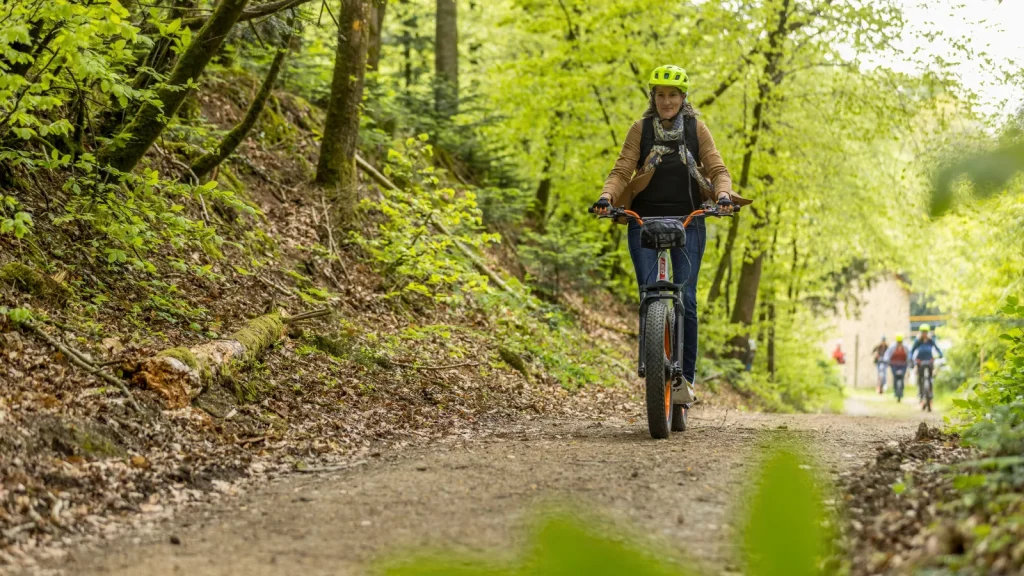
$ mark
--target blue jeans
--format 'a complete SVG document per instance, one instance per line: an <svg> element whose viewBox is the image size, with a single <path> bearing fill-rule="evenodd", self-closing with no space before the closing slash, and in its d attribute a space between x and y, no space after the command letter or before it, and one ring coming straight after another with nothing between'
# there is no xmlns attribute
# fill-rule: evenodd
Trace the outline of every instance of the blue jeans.
<svg viewBox="0 0 1024 576"><path fill-rule="evenodd" d="M688 227L686 233L686 247L670 250L673 283L686 285L683 292L684 314L684 336L682 346L682 373L688 382L693 382L698 351L698 326L696 288L700 266L706 244L706 229L704 219L694 219ZM643 248L640 243L641 227L632 221L628 229L628 247L639 285L654 283L657 279L657 268L658 254L656 250Z"/></svg>

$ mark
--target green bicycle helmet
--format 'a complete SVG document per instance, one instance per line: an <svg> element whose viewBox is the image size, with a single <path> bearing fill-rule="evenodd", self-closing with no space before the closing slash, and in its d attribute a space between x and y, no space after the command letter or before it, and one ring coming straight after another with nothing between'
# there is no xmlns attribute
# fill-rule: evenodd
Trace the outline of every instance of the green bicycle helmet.
<svg viewBox="0 0 1024 576"><path fill-rule="evenodd" d="M687 73L683 68L673 65L663 65L658 67L651 73L648 84L648 89L653 90L655 86L669 86L679 88L683 93L687 93L689 89L689 81Z"/></svg>
<svg viewBox="0 0 1024 576"><path fill-rule="evenodd" d="M924 323L919 326L919 331L922 332L929 332L931 328L929 324Z"/></svg>

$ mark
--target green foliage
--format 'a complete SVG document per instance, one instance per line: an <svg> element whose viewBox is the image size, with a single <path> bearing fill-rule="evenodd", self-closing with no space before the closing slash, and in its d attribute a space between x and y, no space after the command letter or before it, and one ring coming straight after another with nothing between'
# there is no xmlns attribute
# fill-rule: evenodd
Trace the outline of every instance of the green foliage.
<svg viewBox="0 0 1024 576"><path fill-rule="evenodd" d="M963 421L962 432L965 443L980 449L981 457L976 460L959 463L954 470L953 485L961 494L944 505L959 518L973 517L976 527L974 534L975 540L962 557L950 557L943 560L952 568L991 563L991 555L999 554L1008 544L1020 539L1015 537L1024 507L1022 492L1024 485L1024 440L1024 328L1014 327L1000 334L1006 348L999 362L988 362L984 374L965 383L960 391L964 397L953 400ZM1024 317L1024 309L1019 298L1008 296L1001 310L1007 323L1019 323Z"/></svg>
<svg viewBox="0 0 1024 576"><path fill-rule="evenodd" d="M386 368L390 366L391 360L389 355L392 346L383 346L378 342L372 346L355 337L354 333L343 331L338 333L328 334L314 334L306 337L313 350L317 350L338 359L351 361L365 368ZM376 334L370 333L366 337L372 340L376 340Z"/></svg>
<svg viewBox="0 0 1024 576"><path fill-rule="evenodd" d="M990 411L996 407L1008 407L1016 403L1024 402L1024 329L1017 327L1000 334L1000 339L1006 347L1003 357L993 370L988 371L980 380L969 382L963 387L968 397L956 402L961 411L972 422L982 422L990 417ZM1001 312L1008 321L1024 319L1024 306L1018 305L1018 298L1009 296Z"/></svg>
<svg viewBox="0 0 1024 576"><path fill-rule="evenodd" d="M970 423L964 431L965 439L988 454L995 456L1015 455L1024 452L1024 328L1014 328L1000 335L1007 349L1000 363L980 379L968 382L964 387L965 398L953 400L962 416ZM1024 308L1016 297L1007 297L1002 312L1008 320L1024 320Z"/></svg>
<svg viewBox="0 0 1024 576"><path fill-rule="evenodd" d="M747 568L745 573L754 576L812 576L818 573L817 563L826 550L821 527L824 517L821 501L822 496L810 472L798 456L790 452L777 452L770 457L762 469L750 509L744 540L747 552ZM784 527L779 524L782 519L786 519Z"/></svg>
<svg viewBox="0 0 1024 576"><path fill-rule="evenodd" d="M426 135L408 140L389 151L384 173L402 188L398 190L382 189L380 198L362 200L362 207L377 224L375 234L366 236L353 233L352 240L362 246L371 256L377 268L389 283L388 296L423 296L436 301L452 304L462 303L467 296L488 290L487 278L476 272L472 264L455 246L456 240L476 249L499 240L499 236L483 230L480 213L471 190L458 191L443 186L430 161L433 152ZM450 230L452 234L443 234L442 229Z"/></svg>
<svg viewBox="0 0 1024 576"><path fill-rule="evenodd" d="M104 104L127 105L129 101L144 98L144 94L132 88L129 71L135 60L133 50L149 41L130 20L130 13L116 0L107 2L85 3L62 1L37 3L21 2L8 3L0 38L0 106L0 160L14 164L30 162L35 155L13 145L9 136L25 141L35 138L64 137L70 135L74 128L71 121L59 113L77 98L80 107L86 94Z"/></svg>
<svg viewBox="0 0 1024 576"><path fill-rule="evenodd" d="M541 520L533 532L526 555L509 565L489 560L444 555L422 557L392 564L383 572L389 576L473 575L512 576L566 576L584 574L591 576L701 574L685 563L679 564L661 547L655 547L639 540L627 540L595 527L595 522L562 515L555 515ZM799 456L787 451L776 451L770 455L755 479L755 494L745 515L747 519L744 532L746 574L758 576L811 576L821 573L819 563L826 550L826 535L821 528L824 518L820 491L810 469Z"/></svg>
<svg viewBox="0 0 1024 576"><path fill-rule="evenodd" d="M251 215L255 212L229 192L217 189L215 183L199 186L178 183L178 174L162 175L149 168L138 174L110 174L89 151L99 149L138 105L153 102L163 77L151 49L166 40L170 59L190 43L191 31L178 19L167 19L167 9L122 4L116 0L87 3L60 1L52 2L15 2L5 5L3 29L0 33L0 164L15 173L48 172L60 176L64 189L54 205L47 196L45 209L27 203L21 192L0 197L0 235L10 234L19 239L29 237L43 225L86 232L80 244L94 259L112 265L131 265L154 273L153 254L166 245L176 250L198 248L218 257L221 239L207 223L189 215L189 207L198 208L201 195L205 201Z"/></svg>
<svg viewBox="0 0 1024 576"><path fill-rule="evenodd" d="M0 318L8 319L16 325L23 324L33 320L32 312L28 309L24 308L9 308L6 306L0 306Z"/></svg>
<svg viewBox="0 0 1024 576"><path fill-rule="evenodd" d="M998 142L985 144L986 149L947 163L936 173L933 186L930 207L932 216L937 216L947 213L953 205L961 175L972 186L975 197L985 198L1004 191L1011 187L1011 182L1017 173L1024 171L1024 107L1020 107L1016 113L1003 127Z"/></svg>
<svg viewBox="0 0 1024 576"><path fill-rule="evenodd" d="M531 274L531 278L538 288L557 298L564 291L570 289L580 291L592 290L600 286L602 265L605 258L600 254L602 245L598 230L557 223L553 223L543 235L528 231L523 235L523 242L519 247L519 253Z"/></svg>
<svg viewBox="0 0 1024 576"><path fill-rule="evenodd" d="M202 220L189 218L184 212L186 202L198 202L199 195L205 196L205 202L218 202L243 214L256 215L255 210L230 191L218 188L216 181L194 186L163 178L156 170L147 169L141 174L123 174L112 180L102 175L91 154L85 154L75 164L75 174L65 182L63 189L68 196L64 213L52 220L57 226L86 221L99 234L90 244L91 252L112 264L131 264L151 271L155 268L147 259L147 255L163 245L176 250L197 247L214 257L220 256L221 237Z"/></svg>
<svg viewBox="0 0 1024 576"><path fill-rule="evenodd" d="M0 197L0 234L12 234L18 239L25 237L29 232L33 224L32 218L30 213L18 210L20 203L14 196L5 195Z"/></svg>
<svg viewBox="0 0 1024 576"><path fill-rule="evenodd" d="M955 184L958 176L965 175L975 186L979 197L986 197L1001 191L1017 173L1024 170L1024 141L974 155L944 169L938 174L931 202L931 214L940 215L948 211L953 201Z"/></svg>

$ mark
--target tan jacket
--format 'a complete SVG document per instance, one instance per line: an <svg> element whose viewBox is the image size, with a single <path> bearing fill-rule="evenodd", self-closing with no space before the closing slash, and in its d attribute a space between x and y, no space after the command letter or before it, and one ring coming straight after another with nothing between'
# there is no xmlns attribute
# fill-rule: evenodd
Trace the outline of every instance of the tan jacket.
<svg viewBox="0 0 1024 576"><path fill-rule="evenodd" d="M622 150L602 190L602 196L608 196L612 206L624 206L627 210L638 193L645 189L656 170L649 170L641 174L635 174L639 158L642 134L643 119L634 122L628 132ZM715 201L721 193L729 193L733 201L740 206L750 204L751 200L744 198L732 193L732 183L730 175L716 147L710 131L704 123L698 120L697 126L700 154L698 170L713 184L714 193L701 189L704 199Z"/></svg>

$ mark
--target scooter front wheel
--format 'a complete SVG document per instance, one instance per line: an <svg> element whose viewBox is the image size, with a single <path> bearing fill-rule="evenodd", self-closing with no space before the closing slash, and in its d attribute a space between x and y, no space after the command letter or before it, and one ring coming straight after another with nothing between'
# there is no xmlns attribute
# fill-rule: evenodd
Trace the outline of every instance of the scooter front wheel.
<svg viewBox="0 0 1024 576"><path fill-rule="evenodd" d="M673 409L671 394L670 361L672 354L672 341L669 317L670 310L664 301L656 301L648 306L644 338L645 344L644 349L646 389L646 407L651 438L660 439L668 438L672 427Z"/></svg>

